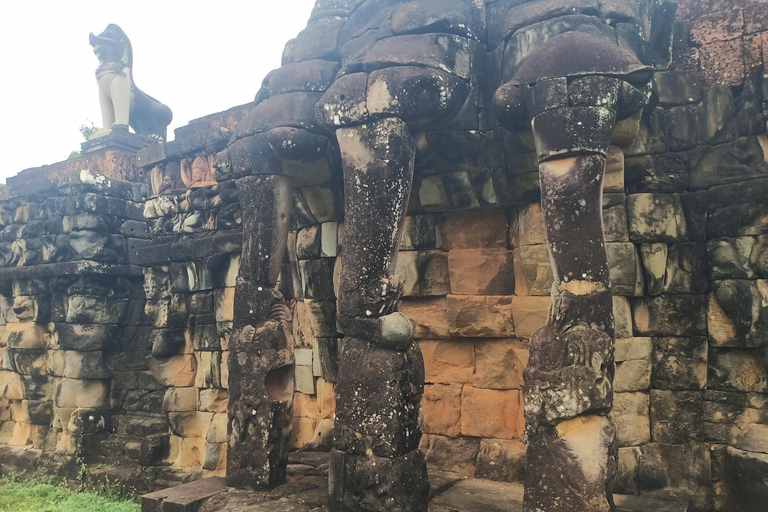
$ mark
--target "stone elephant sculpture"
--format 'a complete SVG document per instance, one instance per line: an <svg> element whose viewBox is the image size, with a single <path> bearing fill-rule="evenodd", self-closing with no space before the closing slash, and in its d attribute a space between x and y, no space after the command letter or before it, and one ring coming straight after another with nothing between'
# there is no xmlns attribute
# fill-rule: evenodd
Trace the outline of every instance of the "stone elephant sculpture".
<svg viewBox="0 0 768 512"><path fill-rule="evenodd" d="M612 511L611 484L616 463L614 429L607 415L612 406L613 322L600 205L605 155L616 121L635 119L647 99L654 66L663 66L669 57L674 7L643 1L585 2L442 0L318 0L306 29L286 45L282 67L266 76L253 110L239 125L227 149L217 156L218 173L236 177L243 211L243 256L237 285L232 349L244 355L230 358L230 438L227 473L230 486L271 487L284 481L290 404L291 340L284 335L272 312L285 301L275 288L285 252L295 189L309 183L344 182L344 237L337 303L338 322L346 337L340 357L334 441L330 470L330 509L335 511L426 510L429 491L425 461L418 448L421 435L420 400L424 384L423 363L408 320L395 310L401 290L393 275L404 215L420 198L411 196L412 183L424 172L440 173L442 154L452 152L474 163L492 147L499 149L502 130L532 131L540 166L542 198L555 276L550 322L533 335L525 393L528 452L525 510ZM505 186L514 193L514 173L502 160L493 164L497 197ZM582 389L589 399L563 409L562 403L573 389ZM586 436L599 450L585 454L571 441ZM438 140L455 141L457 132L468 134L462 147ZM250 373L256 359L261 371Z"/></svg>

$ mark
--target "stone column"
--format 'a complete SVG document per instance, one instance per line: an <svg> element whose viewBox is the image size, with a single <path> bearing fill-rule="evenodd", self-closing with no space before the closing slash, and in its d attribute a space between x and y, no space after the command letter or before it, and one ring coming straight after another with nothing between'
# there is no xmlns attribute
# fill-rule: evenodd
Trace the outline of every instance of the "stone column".
<svg viewBox="0 0 768 512"><path fill-rule="evenodd" d="M292 186L288 177L274 175L245 177L237 180L238 194L242 210L243 235L240 267L235 289L233 331L230 343L227 472L228 486L257 489L270 488L285 482L287 452L293 391L293 340L289 325L290 313L281 294L275 289L286 248L286 242L290 219Z"/></svg>
<svg viewBox="0 0 768 512"><path fill-rule="evenodd" d="M420 350L414 341L410 320L394 310L402 289L393 277L402 226L412 181L415 150L414 141L406 124L397 118L387 118L371 123L337 130L344 171L345 221L338 303L339 322L345 334L340 358L334 439L329 479L330 511L426 511L429 487L425 461L418 448L421 435L420 402L424 384L424 371Z"/></svg>
<svg viewBox="0 0 768 512"><path fill-rule="evenodd" d="M520 68L513 80L497 90L494 103L502 123L515 130L531 125L538 153L543 212L553 274L552 303L547 323L531 335L529 364L525 371L526 469L524 504L525 512L608 512L614 509L612 491L618 448L615 429L608 415L613 406L614 346L614 325L610 280L602 221L602 187L607 153L615 120L633 115L642 106L645 94L630 83L641 85L649 80L652 70L641 65L634 55L603 39L576 31L552 38Z"/></svg>

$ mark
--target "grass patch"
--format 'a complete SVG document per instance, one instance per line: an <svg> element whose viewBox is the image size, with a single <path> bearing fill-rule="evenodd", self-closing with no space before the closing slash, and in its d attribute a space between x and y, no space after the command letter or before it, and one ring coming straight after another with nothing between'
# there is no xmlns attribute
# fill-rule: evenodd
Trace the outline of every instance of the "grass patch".
<svg viewBox="0 0 768 512"><path fill-rule="evenodd" d="M108 489L101 490L97 493L72 491L65 486L31 481L11 481L0 485L0 512L140 512L140 505L133 500L120 495Z"/></svg>

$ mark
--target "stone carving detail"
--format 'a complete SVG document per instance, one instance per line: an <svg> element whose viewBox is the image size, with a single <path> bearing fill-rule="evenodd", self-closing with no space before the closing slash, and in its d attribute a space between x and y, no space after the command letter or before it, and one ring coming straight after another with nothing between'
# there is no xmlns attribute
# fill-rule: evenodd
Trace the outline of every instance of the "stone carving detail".
<svg viewBox="0 0 768 512"><path fill-rule="evenodd" d="M552 302L547 323L531 335L529 364L525 371L526 467L524 509L554 511L613 511L612 487L617 465L618 446L614 426L607 415L613 407L614 347L614 322L610 279L602 219L602 191L607 152L615 122L633 115L644 105L653 69L642 65L633 54L605 38L578 32L570 32L554 37L538 49L496 93L494 100L497 114L507 127L519 129L531 124L538 156L544 221L553 275Z"/></svg>
<svg viewBox="0 0 768 512"><path fill-rule="evenodd" d="M99 36L90 33L89 40L100 63L96 71L103 127L92 135L91 139L107 135L114 129L128 130L129 125L139 135L165 140L167 127L173 118L170 108L138 89L134 83L132 74L133 62L132 48L129 39L120 27L111 23Z"/></svg>
<svg viewBox="0 0 768 512"><path fill-rule="evenodd" d="M217 183L214 177L213 161L214 157L212 155L207 158L202 156L198 156L193 159L186 159L181 161L181 179L184 185L189 189L198 188L216 185Z"/></svg>
<svg viewBox="0 0 768 512"><path fill-rule="evenodd" d="M158 196L156 195L170 194L173 190L173 181L170 175L167 173L162 165L156 165L151 172L151 186L153 195Z"/></svg>

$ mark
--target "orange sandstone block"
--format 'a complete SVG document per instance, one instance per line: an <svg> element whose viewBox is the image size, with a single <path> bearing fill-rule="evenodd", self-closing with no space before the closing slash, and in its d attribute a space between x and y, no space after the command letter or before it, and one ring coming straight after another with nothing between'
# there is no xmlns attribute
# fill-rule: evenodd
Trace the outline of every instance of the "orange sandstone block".
<svg viewBox="0 0 768 512"><path fill-rule="evenodd" d="M457 295L510 295L514 293L515 281L514 277L512 252L504 248L499 249L475 249L453 250L448 253L448 265L451 293Z"/></svg>
<svg viewBox="0 0 768 512"><path fill-rule="evenodd" d="M522 389L523 383L523 371L527 364L528 358L528 351L527 344L517 339L501 339L499 340L476 340L475 347L476 370L472 382L476 388L499 389Z"/></svg>
<svg viewBox="0 0 768 512"><path fill-rule="evenodd" d="M464 386L462 396L461 419L461 435L486 438L506 439L521 438L524 427L522 393L518 390L506 390L506 391L476 388L472 386Z"/></svg>
<svg viewBox="0 0 768 512"><path fill-rule="evenodd" d="M443 340L424 340L419 342L425 366L425 381L430 383L451 384L462 384L471 382L475 367L475 356L474 345L471 341Z"/></svg>
<svg viewBox="0 0 768 512"><path fill-rule="evenodd" d="M447 306L447 298L442 298L428 299L403 300L400 305L399 309L412 323L414 330L414 334L416 338L445 338L449 337L448 322L446 314Z"/></svg>
<svg viewBox="0 0 768 512"><path fill-rule="evenodd" d="M461 396L462 390L461 386L453 386L436 384L426 386L421 402L424 412L424 433L439 434L451 437L457 437L461 435Z"/></svg>
<svg viewBox="0 0 768 512"><path fill-rule="evenodd" d="M445 215L439 229L443 249L449 250L456 249L479 248L507 248L507 221L505 212L501 210L477 210L475 211L453 212Z"/></svg>
<svg viewBox="0 0 768 512"><path fill-rule="evenodd" d="M447 316L449 333L453 336L464 337L509 337L514 336L515 332L512 314L512 296L473 296L449 295L447 299Z"/></svg>

